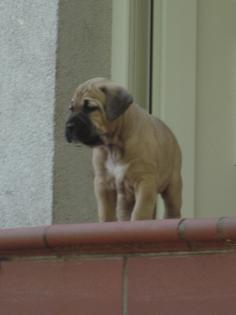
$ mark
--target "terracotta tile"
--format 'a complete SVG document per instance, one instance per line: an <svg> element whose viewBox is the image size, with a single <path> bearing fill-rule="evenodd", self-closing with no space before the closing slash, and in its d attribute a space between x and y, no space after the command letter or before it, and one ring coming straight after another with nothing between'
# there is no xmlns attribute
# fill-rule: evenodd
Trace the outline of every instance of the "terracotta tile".
<svg viewBox="0 0 236 315"><path fill-rule="evenodd" d="M235 243L236 237L236 217L232 217L234 218L223 218L219 219L218 223L218 227L219 233L220 233L222 238L223 238L227 241L234 241Z"/></svg>
<svg viewBox="0 0 236 315"><path fill-rule="evenodd" d="M209 218L207 219L191 219L183 220L179 227L179 231L182 238L183 239L191 242L192 241L212 241L219 240L220 236L218 235L217 226L218 219Z"/></svg>
<svg viewBox="0 0 236 315"><path fill-rule="evenodd" d="M44 233L46 227L27 227L23 228L0 229L0 251L7 250L27 249L31 248L38 249L45 248Z"/></svg>
<svg viewBox="0 0 236 315"><path fill-rule="evenodd" d="M54 315L75 315L79 314L84 315L95 315L99 314L106 315L121 315L122 305L122 272L123 262L120 258L109 260L102 259L90 260L56 261L30 261L6 262L1 264L0 273L0 306L1 314L6 315Z"/></svg>
<svg viewBox="0 0 236 315"><path fill-rule="evenodd" d="M173 315L171 314L192 315L231 315L235 314L236 304L236 254L228 254L226 255L208 255L188 256L144 257L130 258L128 262L128 315L152 315L156 314L161 315Z"/></svg>

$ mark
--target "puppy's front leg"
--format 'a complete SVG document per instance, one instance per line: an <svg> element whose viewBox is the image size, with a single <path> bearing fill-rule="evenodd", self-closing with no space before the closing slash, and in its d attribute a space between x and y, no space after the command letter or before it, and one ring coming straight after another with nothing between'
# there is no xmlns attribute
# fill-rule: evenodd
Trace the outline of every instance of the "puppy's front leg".
<svg viewBox="0 0 236 315"><path fill-rule="evenodd" d="M98 211L99 221L101 222L116 221L116 190L112 189L106 179L99 177L95 177L94 182L96 200L97 200Z"/></svg>
<svg viewBox="0 0 236 315"><path fill-rule="evenodd" d="M135 190L135 205L132 213L131 218L132 221L137 220L148 220L153 219L155 209L156 197L156 183L155 179L149 178L147 178L138 183Z"/></svg>
<svg viewBox="0 0 236 315"><path fill-rule="evenodd" d="M131 215L134 205L134 199L132 195L127 193L126 194L123 192L119 192L118 190L117 201L117 206L116 210L117 212L117 217L119 221L126 221L130 220Z"/></svg>

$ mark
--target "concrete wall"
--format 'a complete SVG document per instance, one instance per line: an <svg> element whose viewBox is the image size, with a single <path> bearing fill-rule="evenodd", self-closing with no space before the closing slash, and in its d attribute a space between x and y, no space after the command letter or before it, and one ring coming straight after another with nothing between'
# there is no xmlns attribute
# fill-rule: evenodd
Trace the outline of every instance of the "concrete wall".
<svg viewBox="0 0 236 315"><path fill-rule="evenodd" d="M89 221L96 221L96 209L92 184L93 177L90 159L91 153L89 149L75 147L67 145L64 139L64 125L67 114L67 107L73 90L81 82L93 76L110 76L111 52L111 30L112 0L34 0L1 0L0 5L0 67L1 71L0 84L0 221L0 227L5 227Z"/></svg>
<svg viewBox="0 0 236 315"><path fill-rule="evenodd" d="M66 143L64 137L64 126L67 115L68 107L72 94L76 86L83 81L95 76L102 76L109 77L111 65L111 33L112 1L108 0L84 0L80 1L76 0L65 1L61 0L59 8L59 19L57 63L56 101L55 124L55 144L54 177L54 186L53 223L71 223L87 221L97 221L96 207L93 189L93 174L91 164L91 150L84 147L80 148L74 146Z"/></svg>
<svg viewBox="0 0 236 315"><path fill-rule="evenodd" d="M54 101L56 36L57 30L57 0L17 0L1 0L0 5L0 67L1 71L0 82L0 204L0 227L46 224L51 222L53 154L53 123Z"/></svg>

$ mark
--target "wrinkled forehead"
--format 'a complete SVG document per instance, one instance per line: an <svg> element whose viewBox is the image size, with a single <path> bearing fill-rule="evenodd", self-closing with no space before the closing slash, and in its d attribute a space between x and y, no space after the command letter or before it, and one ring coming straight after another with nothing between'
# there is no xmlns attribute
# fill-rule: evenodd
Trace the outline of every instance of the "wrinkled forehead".
<svg viewBox="0 0 236 315"><path fill-rule="evenodd" d="M105 81L105 80L90 80L78 86L78 88L76 89L72 99L73 99L76 104L80 103L85 99L92 100L104 101L104 94L100 88Z"/></svg>

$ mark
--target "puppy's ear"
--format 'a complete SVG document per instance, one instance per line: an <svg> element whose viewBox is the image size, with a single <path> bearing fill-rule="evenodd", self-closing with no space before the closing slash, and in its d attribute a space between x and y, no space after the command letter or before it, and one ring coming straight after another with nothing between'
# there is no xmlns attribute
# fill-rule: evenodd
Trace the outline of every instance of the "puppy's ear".
<svg viewBox="0 0 236 315"><path fill-rule="evenodd" d="M114 120L124 113L133 102L133 98L128 92L125 88L121 87L105 86L100 88L106 96L105 110L107 115L108 120Z"/></svg>

